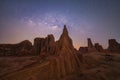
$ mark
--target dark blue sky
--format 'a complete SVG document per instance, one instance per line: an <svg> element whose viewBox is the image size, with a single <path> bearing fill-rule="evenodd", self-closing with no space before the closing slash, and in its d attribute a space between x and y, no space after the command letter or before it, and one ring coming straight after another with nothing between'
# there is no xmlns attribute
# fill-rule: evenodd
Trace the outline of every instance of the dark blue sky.
<svg viewBox="0 0 120 80"><path fill-rule="evenodd" d="M16 43L26 39L28 39L32 41L36 37L44 37L48 34L54 34L56 40L58 39L62 31L63 26L65 23L68 27L69 32L71 37L72 37L74 44L74 45L77 49L80 46L86 46L87 44L87 38L90 37L94 42L98 42L104 46L105 47L107 47L107 40L111 38L115 38L116 40L120 42L120 1L118 0L0 0L0 43Z"/></svg>

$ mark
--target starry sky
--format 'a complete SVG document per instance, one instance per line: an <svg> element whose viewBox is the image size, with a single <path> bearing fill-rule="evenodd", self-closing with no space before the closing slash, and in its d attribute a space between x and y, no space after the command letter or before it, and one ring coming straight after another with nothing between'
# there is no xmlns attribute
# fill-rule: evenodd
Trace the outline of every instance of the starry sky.
<svg viewBox="0 0 120 80"><path fill-rule="evenodd" d="M108 44L108 39L115 38L119 43L120 41L120 0L0 0L0 43L13 43L13 44L27 39L33 42L34 38L37 37L45 37L49 34L53 34L54 35L56 40L58 40L62 32L63 26L65 24L66 24L69 32L69 34L73 41L75 47L78 48L81 46L87 46L87 38L91 38L94 43L98 42L106 48L107 48Z"/></svg>

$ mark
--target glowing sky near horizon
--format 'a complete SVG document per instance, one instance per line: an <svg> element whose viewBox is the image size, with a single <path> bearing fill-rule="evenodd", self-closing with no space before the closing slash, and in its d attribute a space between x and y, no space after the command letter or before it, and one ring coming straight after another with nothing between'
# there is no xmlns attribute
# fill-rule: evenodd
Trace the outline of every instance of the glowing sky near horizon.
<svg viewBox="0 0 120 80"><path fill-rule="evenodd" d="M53 34L54 35L56 40L58 40L62 32L63 26L65 24L66 24L71 38L72 38L75 47L77 48L80 46L86 46L87 44L87 38L91 38L92 39L94 43L98 42L105 47L107 47L107 40L111 38L115 38L119 43L120 41L120 1L118 0L0 0L0 43L17 43L19 42L27 39L33 42L34 38L37 37L45 37L49 34Z"/></svg>

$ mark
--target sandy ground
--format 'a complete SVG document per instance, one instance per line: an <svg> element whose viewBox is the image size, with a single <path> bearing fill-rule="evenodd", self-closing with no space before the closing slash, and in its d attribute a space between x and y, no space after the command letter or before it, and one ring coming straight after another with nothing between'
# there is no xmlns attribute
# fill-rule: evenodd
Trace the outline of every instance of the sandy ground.
<svg viewBox="0 0 120 80"><path fill-rule="evenodd" d="M28 66L32 65L37 62L37 58L34 56L28 56L26 57L0 57L0 76L5 76L3 75L9 74L15 71L20 70Z"/></svg>
<svg viewBox="0 0 120 80"><path fill-rule="evenodd" d="M84 54L83 57L83 62L81 63L80 72L79 74L71 74L64 77L59 80L120 80L120 54L116 53L108 54L103 53L99 53L95 52L97 53ZM38 60L38 57L34 56L30 56L28 57L0 57L0 79L3 80L50 80L47 76L50 75L49 72L50 70L49 61L46 61L42 62ZM51 80L56 80L57 79L53 79Z"/></svg>

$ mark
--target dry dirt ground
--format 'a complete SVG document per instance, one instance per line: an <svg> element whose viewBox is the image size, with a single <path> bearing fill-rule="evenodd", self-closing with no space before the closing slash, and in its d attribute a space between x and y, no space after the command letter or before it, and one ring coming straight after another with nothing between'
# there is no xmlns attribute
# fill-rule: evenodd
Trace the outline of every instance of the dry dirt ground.
<svg viewBox="0 0 120 80"><path fill-rule="evenodd" d="M50 62L47 60L41 61L43 60L39 60L39 57L34 56L22 57L0 57L0 80L120 80L120 54L116 53L108 53L110 54L101 53L95 52L97 53L93 53L83 54L83 61L81 62L80 73L78 74L70 74L66 76L62 77L58 79L50 78Z"/></svg>

